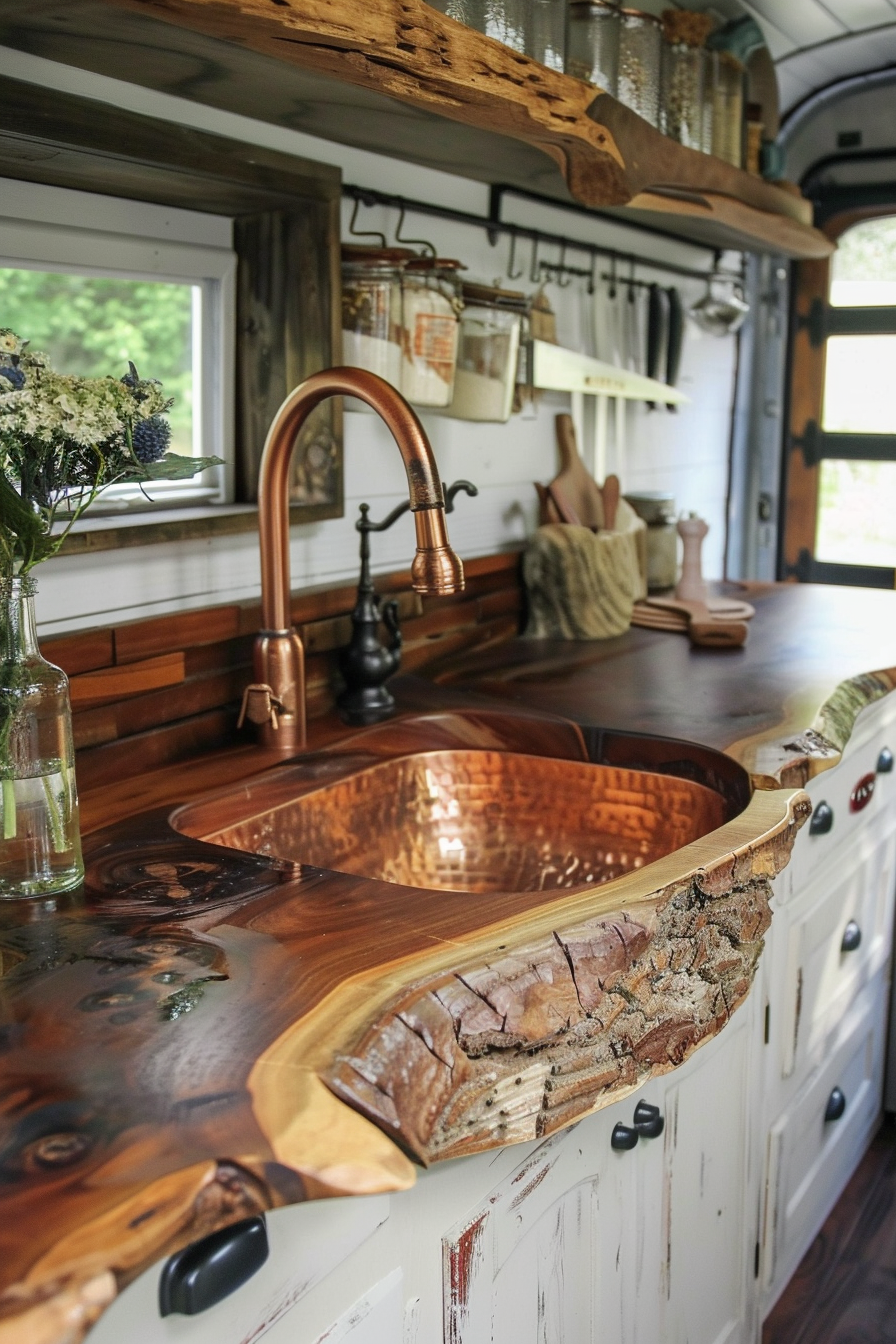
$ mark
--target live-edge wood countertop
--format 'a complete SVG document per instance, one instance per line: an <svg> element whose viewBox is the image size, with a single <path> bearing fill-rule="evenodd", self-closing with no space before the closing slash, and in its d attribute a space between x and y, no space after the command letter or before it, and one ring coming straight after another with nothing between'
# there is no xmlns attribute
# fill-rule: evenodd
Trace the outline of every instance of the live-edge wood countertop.
<svg viewBox="0 0 896 1344"><path fill-rule="evenodd" d="M729 755L747 770L758 788L800 784L837 761L859 711L896 686L896 596L890 591L831 586L751 583L716 585L714 590L750 601L757 610L744 648L721 651L692 647L685 636L634 627L616 639L579 642L517 639L453 660L441 673L440 679L606 728L649 733L700 743Z"/></svg>
<svg viewBox="0 0 896 1344"><path fill-rule="evenodd" d="M257 773L270 763L251 747L218 754L84 795L86 889L54 902L0 902L2 1120L0 1124L0 1342L58 1344L80 1339L119 1289L153 1261L227 1223L280 1204L335 1195L402 1189L414 1180L414 1164L543 1135L638 1087L651 1073L669 1070L722 1027L748 991L768 922L769 880L784 864L809 802L791 786L836 760L860 708L890 691L896 679L896 594L828 588L751 588L758 612L743 652L692 651L684 637L638 630L606 643L576 645L513 640L442 669L459 686L403 686L409 716L387 731L378 752L478 748L583 760L584 740L573 722L694 741L727 752L763 785L743 811L700 840L605 885L512 895L430 892L244 854L183 836L168 824L173 805ZM317 752L299 770L329 779L337 753L354 751L331 721L315 728ZM624 770L613 777L636 809L652 797Z"/></svg>

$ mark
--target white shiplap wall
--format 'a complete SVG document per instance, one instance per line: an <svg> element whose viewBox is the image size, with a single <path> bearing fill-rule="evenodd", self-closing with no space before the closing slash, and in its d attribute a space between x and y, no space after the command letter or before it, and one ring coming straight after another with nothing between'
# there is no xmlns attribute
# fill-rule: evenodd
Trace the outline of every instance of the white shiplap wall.
<svg viewBox="0 0 896 1344"><path fill-rule="evenodd" d="M257 543L252 535L132 548L48 562L39 575L39 620L44 634L254 596L260 591ZM714 340L688 325L680 385L693 400L676 415L634 406L629 412L624 489L672 489L681 508L698 510L711 524L704 565L709 576L721 574L729 426L735 353L734 339ZM467 476L481 488L476 501L461 497L449 526L460 555L479 555L520 541L535 527L534 479L548 480L556 469L553 416L569 406L567 397L546 395L538 408L503 425L477 425L429 415L424 418L445 481ZM0 72L188 125L340 166L346 180L480 214L487 212L487 189L483 184L414 166L0 48ZM399 455L375 416L349 412L345 416L346 517L295 529L291 545L294 587L353 578L357 568L357 537L352 526L360 500L368 500L376 517L404 496L404 475ZM676 242L626 230L615 222L585 219L538 205L509 200L505 217L701 269L709 264L708 254ZM462 258L472 279L491 281L501 276L508 259L506 241L492 249L482 231L433 219L408 218L408 235L430 237L442 254ZM584 289L549 287L562 342L580 346L589 324ZM374 538L375 569L382 571L408 563L413 549L411 521L404 518L390 533ZM687 303L701 295L702 283L646 270L637 274L678 284ZM395 226L387 211L364 212L365 227Z"/></svg>

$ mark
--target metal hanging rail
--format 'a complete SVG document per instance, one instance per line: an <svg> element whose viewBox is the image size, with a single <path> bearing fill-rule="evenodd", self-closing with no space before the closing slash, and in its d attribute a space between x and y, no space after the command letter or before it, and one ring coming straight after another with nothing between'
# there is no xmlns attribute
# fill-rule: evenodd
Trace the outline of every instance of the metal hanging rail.
<svg viewBox="0 0 896 1344"><path fill-rule="evenodd" d="M589 291L593 291L596 278L596 258L603 258L615 263L648 268L658 272L702 280L707 280L710 270L693 268L594 243L569 238L562 235L502 220L499 212L503 195L509 192L551 207L594 216L595 212L514 188L493 187L491 193L491 214L480 215L351 184L343 184L342 194L356 203L351 232L357 236L365 236L364 232L354 228L358 205L391 207L401 211L401 222L407 212L429 216L483 229L494 246L499 235L509 236L512 245L508 273L510 279L522 278L525 269L514 272L517 239L524 239L531 243L533 251L529 271L530 279L536 283L542 271L560 277L579 277L587 280ZM583 253L591 258L590 269L566 265L565 258L567 250ZM538 258L538 248L543 245L559 248L560 256L556 262ZM699 248L713 257L712 270L717 267L719 252L663 233L678 243ZM630 280L620 277L620 284L628 284ZM636 285L642 284L631 277L631 282Z"/></svg>

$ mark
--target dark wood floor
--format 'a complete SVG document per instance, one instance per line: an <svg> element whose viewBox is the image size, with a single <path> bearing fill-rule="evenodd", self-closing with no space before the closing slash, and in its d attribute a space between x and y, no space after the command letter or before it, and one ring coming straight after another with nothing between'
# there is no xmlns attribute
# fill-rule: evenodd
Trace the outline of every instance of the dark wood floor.
<svg viewBox="0 0 896 1344"><path fill-rule="evenodd" d="M896 1344L896 1123L888 1119L765 1324L762 1344Z"/></svg>

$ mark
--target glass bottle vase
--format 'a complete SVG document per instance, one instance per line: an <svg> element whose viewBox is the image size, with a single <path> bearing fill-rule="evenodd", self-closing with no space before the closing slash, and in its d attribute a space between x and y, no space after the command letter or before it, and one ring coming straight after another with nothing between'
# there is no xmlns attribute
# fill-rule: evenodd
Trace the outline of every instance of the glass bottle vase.
<svg viewBox="0 0 896 1344"><path fill-rule="evenodd" d="M54 895L77 886L83 878L68 680L64 672L43 659L38 648L34 611L35 580L29 576L0 579L0 899Z"/></svg>

